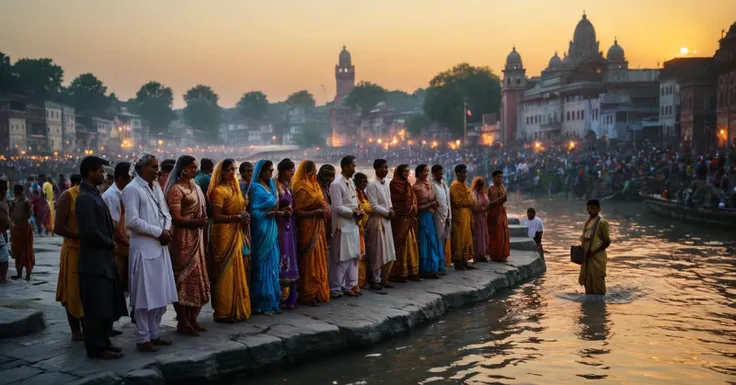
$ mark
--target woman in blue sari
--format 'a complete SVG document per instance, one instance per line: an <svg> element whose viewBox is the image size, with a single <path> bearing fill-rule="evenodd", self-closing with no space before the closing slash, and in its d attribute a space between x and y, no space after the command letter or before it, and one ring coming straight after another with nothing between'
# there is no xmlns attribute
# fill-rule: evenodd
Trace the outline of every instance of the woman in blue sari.
<svg viewBox="0 0 736 385"><path fill-rule="evenodd" d="M281 291L279 278L280 266L280 254L278 242L278 226L275 218L292 214L286 211L278 211L278 191L272 178L274 167L271 161L262 159L256 163L248 192L249 202L247 208L251 216L251 304L254 312L268 314L280 313Z"/></svg>

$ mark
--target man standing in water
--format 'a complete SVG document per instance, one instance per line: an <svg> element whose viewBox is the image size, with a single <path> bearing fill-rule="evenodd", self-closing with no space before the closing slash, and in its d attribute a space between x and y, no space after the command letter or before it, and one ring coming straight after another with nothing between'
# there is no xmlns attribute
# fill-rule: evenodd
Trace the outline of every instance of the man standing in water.
<svg viewBox="0 0 736 385"><path fill-rule="evenodd" d="M130 170L130 174L134 179L123 189L123 202L126 224L130 233L130 266L129 289L131 306L135 309L136 326L138 333L138 349L144 352L157 352L156 346L170 345L171 341L159 338L159 326L168 305L179 301L173 273L173 269L167 245L171 242L171 216L161 188L155 181L159 165L156 157L148 153L141 153Z"/></svg>
<svg viewBox="0 0 736 385"><path fill-rule="evenodd" d="M542 244L542 238L544 229L542 220L536 216L535 208L528 208L527 213L527 218L520 221L522 225L526 226L528 230L528 236L534 239L537 246L537 251L544 259L544 254Z"/></svg>
<svg viewBox="0 0 736 385"><path fill-rule="evenodd" d="M113 254L114 245L113 238L114 227L109 212L96 187L105 181L105 166L108 162L98 157L88 156L82 160L80 167L82 178L77 198L74 205L80 245L78 270L79 280L79 292L83 310L82 324L84 344L88 356L103 359L117 359L123 356L119 347L113 346L110 340L113 322L128 314L122 289L119 285L116 266Z"/></svg>
<svg viewBox="0 0 736 385"><path fill-rule="evenodd" d="M498 262L505 262L510 254L510 234L508 226L508 221L505 206L507 199L507 191L503 184L503 172L499 170L492 171L493 184L488 190L488 196L490 201L487 219L490 242L489 243L489 255L492 260Z"/></svg>
<svg viewBox="0 0 736 385"><path fill-rule="evenodd" d="M358 284L358 261L360 257L360 236L358 222L365 214L359 207L357 199L357 192L352 177L355 173L356 163L354 156L346 156L340 162L341 172L330 185L330 192L332 215L331 232L332 236L331 241L329 276L330 289L332 297L339 297L343 295L354 297L362 295L351 290Z"/></svg>
<svg viewBox="0 0 736 385"><path fill-rule="evenodd" d="M587 251L585 260L581 267L579 275L579 284L585 287L586 294L605 295L606 291L605 277L606 277L607 258L606 249L610 246L611 242L609 234L609 223L604 219L599 216L600 208L600 202L594 199L587 202L587 210L589 217L585 224L581 241L582 247Z"/></svg>

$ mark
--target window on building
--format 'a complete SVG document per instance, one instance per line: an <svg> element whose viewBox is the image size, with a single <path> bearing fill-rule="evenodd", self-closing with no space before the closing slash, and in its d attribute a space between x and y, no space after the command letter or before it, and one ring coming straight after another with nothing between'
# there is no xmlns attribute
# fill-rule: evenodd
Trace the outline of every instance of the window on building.
<svg viewBox="0 0 736 385"><path fill-rule="evenodd" d="M661 96L664 96L665 94L665 87L662 87L661 90Z"/></svg>
<svg viewBox="0 0 736 385"><path fill-rule="evenodd" d="M570 119L570 113L568 110L566 113L566 121L569 121Z"/></svg>
<svg viewBox="0 0 736 385"><path fill-rule="evenodd" d="M517 78L516 81L516 85L520 85L521 84L521 80Z"/></svg>
<svg viewBox="0 0 736 385"><path fill-rule="evenodd" d="M581 110L581 119L583 119L584 121L585 117L584 110Z"/></svg>

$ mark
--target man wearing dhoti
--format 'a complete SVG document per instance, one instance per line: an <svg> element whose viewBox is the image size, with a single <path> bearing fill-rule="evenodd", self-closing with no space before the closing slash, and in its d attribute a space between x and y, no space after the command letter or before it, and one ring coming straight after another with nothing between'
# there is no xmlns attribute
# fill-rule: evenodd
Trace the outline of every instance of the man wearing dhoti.
<svg viewBox="0 0 736 385"><path fill-rule="evenodd" d="M341 172L330 185L330 196L332 217L329 279L331 295L336 298L344 295L354 297L362 295L351 290L358 284L358 261L361 255L360 250L360 236L358 222L365 214L359 207L356 189L351 177L355 174L356 165L355 156L344 156L341 161Z"/></svg>
<svg viewBox="0 0 736 385"><path fill-rule="evenodd" d="M129 263L129 289L131 306L135 309L136 326L138 333L138 349L145 352L157 352L156 346L170 345L171 341L159 338L159 325L168 305L178 301L177 293L169 251L166 246L173 239L170 230L172 222L168 207L160 186L155 182L159 168L158 160L153 154L142 153L131 166L130 173L134 180L123 189L123 205L125 209L125 221L130 232Z"/></svg>
<svg viewBox="0 0 736 385"><path fill-rule="evenodd" d="M373 166L375 171L376 179L370 182L366 188L366 195L370 203L372 211L365 228L366 251L369 258L369 264L372 274L371 288L379 290L383 288L391 288L395 286L387 281L396 257L391 221L395 214L392 206L389 187L389 183L385 179L389 170L387 161L383 159L375 159Z"/></svg>

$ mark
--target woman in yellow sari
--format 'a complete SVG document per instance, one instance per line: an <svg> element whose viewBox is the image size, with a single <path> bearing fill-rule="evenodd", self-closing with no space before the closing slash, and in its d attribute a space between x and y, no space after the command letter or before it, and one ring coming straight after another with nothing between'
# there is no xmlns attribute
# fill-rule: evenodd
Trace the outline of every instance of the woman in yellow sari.
<svg viewBox="0 0 736 385"><path fill-rule="evenodd" d="M359 293L361 288L366 288L368 285L367 275L369 260L366 256L365 231L366 225L372 212L372 208L368 199L365 193L365 190L368 185L368 179L366 175L362 173L356 173L353 177L356 188L357 198L360 209L364 211L366 215L359 221L360 243L361 256L359 261L358 284L353 290L354 292Z"/></svg>
<svg viewBox="0 0 736 385"><path fill-rule="evenodd" d="M298 269L301 277L297 282L298 298L299 302L316 307L321 303L328 302L330 298L330 292L328 278L328 261L326 224L329 219L330 209L326 201L321 187L317 180L317 169L315 163L309 159L300 163L292 182L292 189L294 196L294 208L296 217L298 252Z"/></svg>
<svg viewBox="0 0 736 385"><path fill-rule="evenodd" d="M250 217L245 210L246 204L235 176L235 162L231 159L225 159L217 164L212 175L207 194L212 205L212 218L213 222L209 241L210 245L210 273L212 305L214 312L215 321L232 323L242 321L250 317L251 313L251 306L243 253L244 249L244 225L248 222Z"/></svg>

